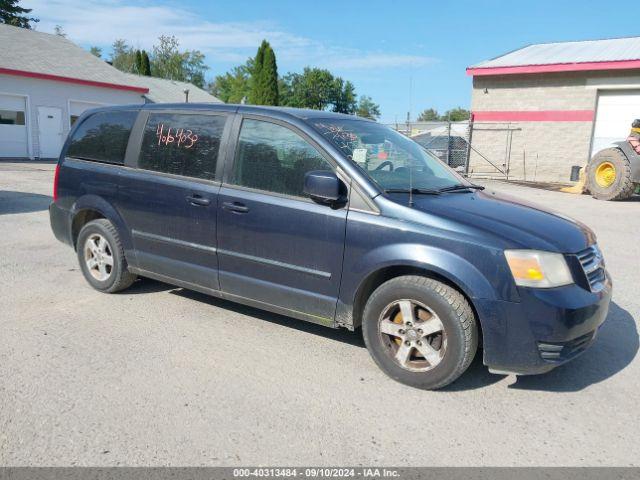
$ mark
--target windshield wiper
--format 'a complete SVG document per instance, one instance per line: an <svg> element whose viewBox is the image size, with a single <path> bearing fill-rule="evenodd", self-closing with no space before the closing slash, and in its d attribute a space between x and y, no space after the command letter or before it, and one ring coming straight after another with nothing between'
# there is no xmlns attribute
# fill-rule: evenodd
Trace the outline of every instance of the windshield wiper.
<svg viewBox="0 0 640 480"><path fill-rule="evenodd" d="M415 188L407 189L395 188L390 189L385 189L385 193L406 193L417 194L434 195L438 195L442 192L440 190L428 189Z"/></svg>
<svg viewBox="0 0 640 480"><path fill-rule="evenodd" d="M473 184L456 184L451 186L445 187L438 189L439 192L450 192L466 190L484 190L485 188L484 186Z"/></svg>

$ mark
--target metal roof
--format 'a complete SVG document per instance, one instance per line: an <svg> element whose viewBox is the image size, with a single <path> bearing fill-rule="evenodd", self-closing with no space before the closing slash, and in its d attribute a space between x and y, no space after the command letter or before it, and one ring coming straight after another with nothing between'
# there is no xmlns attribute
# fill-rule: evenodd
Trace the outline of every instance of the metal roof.
<svg viewBox="0 0 640 480"><path fill-rule="evenodd" d="M469 68L487 68L541 65L578 63L599 62L620 62L640 59L640 37L629 37L600 40L595 40L534 44L477 64Z"/></svg>
<svg viewBox="0 0 640 480"><path fill-rule="evenodd" d="M184 92L185 88L189 90L188 101L196 103L222 103L222 101L200 88L188 82L151 77L127 73L123 73L127 79L129 84L148 88L149 92L144 95L150 101L154 103L177 103L184 102L186 96Z"/></svg>
<svg viewBox="0 0 640 480"><path fill-rule="evenodd" d="M0 24L0 73L28 76L62 81L69 80L78 83L93 84L97 86L129 89L145 93L147 88L137 85L131 85L129 79L121 72L62 36L44 33L4 24Z"/></svg>

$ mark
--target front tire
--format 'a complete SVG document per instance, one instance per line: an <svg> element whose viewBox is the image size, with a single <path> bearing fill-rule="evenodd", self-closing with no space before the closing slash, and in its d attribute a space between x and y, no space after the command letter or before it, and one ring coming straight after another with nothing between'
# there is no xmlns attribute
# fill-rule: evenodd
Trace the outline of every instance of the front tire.
<svg viewBox="0 0 640 480"><path fill-rule="evenodd" d="M632 196L635 190L635 186L632 179L630 162L626 155L620 150L616 148L608 148L597 153L589 163L587 169L587 182L589 191L594 198L601 200L623 200Z"/></svg>
<svg viewBox="0 0 640 480"><path fill-rule="evenodd" d="M478 346L478 330L473 310L460 292L436 280L419 276L403 276L389 280L376 289L367 302L363 315L363 334L366 345L374 361L388 376L401 383L421 389L438 389L452 383L467 369L474 357Z"/></svg>
<svg viewBox="0 0 640 480"><path fill-rule="evenodd" d="M112 293L128 288L136 280L137 276L129 272L122 245L117 231L111 222L105 219L98 219L85 224L79 233L76 248L80 267L85 278L92 287L101 292Z"/></svg>

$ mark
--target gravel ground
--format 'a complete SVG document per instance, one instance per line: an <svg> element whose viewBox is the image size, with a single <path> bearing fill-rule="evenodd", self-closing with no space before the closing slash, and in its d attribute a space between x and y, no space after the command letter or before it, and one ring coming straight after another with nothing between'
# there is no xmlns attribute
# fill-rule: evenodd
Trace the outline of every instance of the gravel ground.
<svg viewBox="0 0 640 480"><path fill-rule="evenodd" d="M637 275L640 265L640 201L600 202L584 197L494 182L488 187L545 205L580 220L595 229L614 281L614 298L609 317L592 349L580 358L548 374L534 377L495 376L477 360L460 380L443 392L418 391L391 381L373 364L358 333L332 330L234 304L146 279L122 294L105 295L90 289L79 272L74 252L53 238L48 221L53 165L0 163L0 438L0 465L367 465L422 466L467 465L522 466L545 465L640 465L638 396L640 380L640 363L637 359L640 303Z"/></svg>

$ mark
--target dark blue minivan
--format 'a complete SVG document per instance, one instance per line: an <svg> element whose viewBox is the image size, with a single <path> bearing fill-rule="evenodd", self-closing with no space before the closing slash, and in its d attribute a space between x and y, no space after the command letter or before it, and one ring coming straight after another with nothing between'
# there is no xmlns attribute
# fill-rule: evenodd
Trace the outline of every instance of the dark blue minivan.
<svg viewBox="0 0 640 480"><path fill-rule="evenodd" d="M111 293L127 288L139 275L331 327L360 328L373 359L391 378L416 387L434 389L450 384L466 370L481 345L484 362L492 372L524 374L544 373L587 350L606 316L611 294L611 281L592 230L570 219L484 190L466 180L407 137L373 121L320 111L230 105L160 104L93 109L78 119L64 146L57 168L50 217L55 237L75 248L84 277L97 290Z"/></svg>

